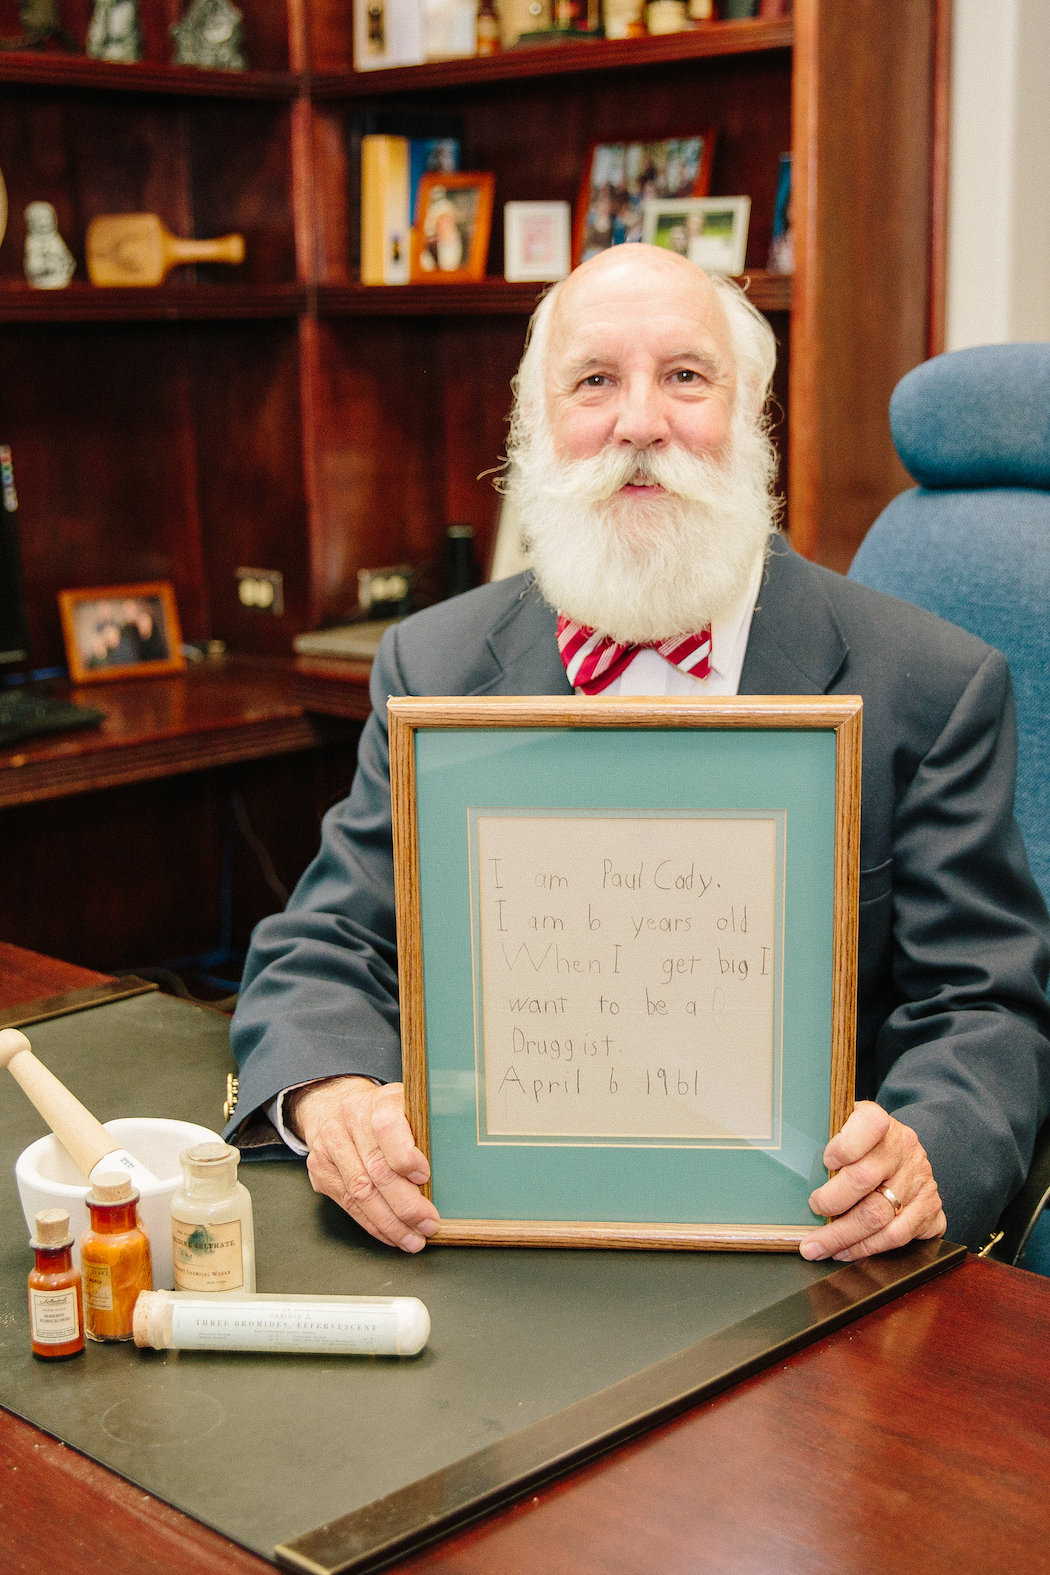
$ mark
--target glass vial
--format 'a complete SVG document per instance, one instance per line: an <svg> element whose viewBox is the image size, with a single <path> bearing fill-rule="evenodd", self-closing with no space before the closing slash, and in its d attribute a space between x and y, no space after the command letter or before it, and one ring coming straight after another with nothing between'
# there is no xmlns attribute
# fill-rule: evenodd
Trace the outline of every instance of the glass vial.
<svg viewBox="0 0 1050 1575"><path fill-rule="evenodd" d="M249 1191L237 1180L238 1150L222 1142L204 1142L189 1148L180 1157L184 1180L172 1197L171 1208L175 1289L200 1293L255 1292L255 1259L252 1205Z"/></svg>
<svg viewBox="0 0 1050 1575"><path fill-rule="evenodd" d="M73 1241L67 1211L50 1208L35 1215L35 1232L29 1243L35 1253L35 1266L27 1277L32 1351L36 1356L46 1359L66 1358L82 1352L85 1347L81 1273L73 1266L71 1252Z"/></svg>
<svg viewBox="0 0 1050 1575"><path fill-rule="evenodd" d="M148 1238L138 1221L136 1206L139 1194L129 1179L119 1173L99 1175L86 1197L91 1225L80 1240L87 1337L101 1342L130 1340L133 1336L133 1312L136 1299L142 1290L152 1290L152 1265Z"/></svg>

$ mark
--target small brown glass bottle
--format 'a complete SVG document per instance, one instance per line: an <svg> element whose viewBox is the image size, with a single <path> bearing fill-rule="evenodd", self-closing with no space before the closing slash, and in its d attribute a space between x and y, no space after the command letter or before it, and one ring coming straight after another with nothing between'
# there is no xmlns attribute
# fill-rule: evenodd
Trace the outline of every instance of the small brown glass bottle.
<svg viewBox="0 0 1050 1575"><path fill-rule="evenodd" d="M136 1205L139 1195L129 1180L118 1173L99 1176L86 1197L91 1223L81 1240L86 1329L87 1337L97 1341L132 1340L134 1304L141 1290L153 1290L150 1247L147 1235L138 1223Z"/></svg>
<svg viewBox="0 0 1050 1575"><path fill-rule="evenodd" d="M73 1240L69 1227L69 1214L61 1209L49 1209L35 1215L35 1233L29 1242L35 1253L35 1267L28 1275L28 1291L32 1350L35 1356L50 1360L74 1356L85 1349L81 1274L73 1265L71 1252Z"/></svg>
<svg viewBox="0 0 1050 1575"><path fill-rule="evenodd" d="M480 0L478 8L476 26L476 54L480 56L493 55L501 50L501 34L499 18L493 0Z"/></svg>

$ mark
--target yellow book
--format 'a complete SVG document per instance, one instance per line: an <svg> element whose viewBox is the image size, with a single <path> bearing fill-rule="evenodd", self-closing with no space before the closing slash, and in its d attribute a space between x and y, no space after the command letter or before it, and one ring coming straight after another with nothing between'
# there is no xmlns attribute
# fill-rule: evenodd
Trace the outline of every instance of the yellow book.
<svg viewBox="0 0 1050 1575"><path fill-rule="evenodd" d="M365 284L407 284L409 280L410 185L409 142L406 137L374 134L362 137L361 204L361 281Z"/></svg>

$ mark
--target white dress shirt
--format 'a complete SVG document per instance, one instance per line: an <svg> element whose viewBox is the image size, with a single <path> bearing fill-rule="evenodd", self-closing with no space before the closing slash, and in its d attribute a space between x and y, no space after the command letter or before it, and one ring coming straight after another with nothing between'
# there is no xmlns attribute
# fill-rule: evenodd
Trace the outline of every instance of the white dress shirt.
<svg viewBox="0 0 1050 1575"><path fill-rule="evenodd" d="M736 608L711 624L710 675L702 679L683 672L652 649L639 649L621 674L600 692L604 696L677 696L688 695L731 696L738 692L754 609L757 601L765 562L764 555L757 564L746 594ZM286 1095L304 1083L284 1089L266 1108L266 1113L283 1141L298 1155L307 1155L307 1146L284 1125L283 1102Z"/></svg>

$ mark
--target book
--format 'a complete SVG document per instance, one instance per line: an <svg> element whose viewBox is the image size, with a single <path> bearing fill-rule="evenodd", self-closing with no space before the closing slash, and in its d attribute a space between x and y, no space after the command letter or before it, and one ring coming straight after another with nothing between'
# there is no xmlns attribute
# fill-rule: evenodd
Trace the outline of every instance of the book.
<svg viewBox="0 0 1050 1575"><path fill-rule="evenodd" d="M397 285L409 283L410 181L409 139L401 136L374 134L363 136L361 144L361 283L373 285Z"/></svg>
<svg viewBox="0 0 1050 1575"><path fill-rule="evenodd" d="M368 136L393 136L407 139L409 143L407 211L409 224L413 223L416 194L423 174L458 170L461 166L463 123L459 117L435 113L394 110L366 110L353 116L347 128L348 176L348 258L351 268L363 259L364 194L362 187L364 142Z"/></svg>

